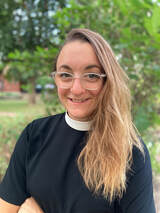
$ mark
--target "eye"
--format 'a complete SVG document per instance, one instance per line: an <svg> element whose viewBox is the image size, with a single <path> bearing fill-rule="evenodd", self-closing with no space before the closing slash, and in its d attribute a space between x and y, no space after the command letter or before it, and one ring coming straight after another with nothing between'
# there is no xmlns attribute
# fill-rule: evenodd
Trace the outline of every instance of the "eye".
<svg viewBox="0 0 160 213"><path fill-rule="evenodd" d="M71 79L72 77L73 76L69 73L65 72L61 72L57 73L58 77L63 80L67 79Z"/></svg>
<svg viewBox="0 0 160 213"><path fill-rule="evenodd" d="M95 81L100 79L100 76L98 74L94 73L87 73L85 74L84 75L84 79L91 81Z"/></svg>

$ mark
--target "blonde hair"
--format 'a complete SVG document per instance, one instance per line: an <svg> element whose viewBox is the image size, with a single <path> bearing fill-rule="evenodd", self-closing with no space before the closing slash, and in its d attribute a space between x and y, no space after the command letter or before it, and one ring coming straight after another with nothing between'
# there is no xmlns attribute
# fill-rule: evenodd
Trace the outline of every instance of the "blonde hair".
<svg viewBox="0 0 160 213"><path fill-rule="evenodd" d="M121 198L123 193L126 189L126 174L131 169L132 159L132 154L133 146L136 146L143 154L143 147L140 141L136 130L132 122L131 113L131 101L130 92L127 85L128 83L128 77L122 69L117 61L115 56L108 43L97 33L87 29L73 29L68 34L64 44L77 40L84 42L89 42L93 48L105 73L107 74L107 78L105 82L98 101L96 110L95 112L91 129L88 134L87 142L77 159L78 167L86 185L90 190L96 194L100 193L111 202L116 197Z"/></svg>

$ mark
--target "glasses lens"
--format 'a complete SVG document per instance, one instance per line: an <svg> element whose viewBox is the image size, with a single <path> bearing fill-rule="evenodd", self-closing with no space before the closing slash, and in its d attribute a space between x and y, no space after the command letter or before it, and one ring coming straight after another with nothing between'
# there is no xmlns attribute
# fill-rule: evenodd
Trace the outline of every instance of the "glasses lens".
<svg viewBox="0 0 160 213"><path fill-rule="evenodd" d="M94 90L98 89L101 84L102 80L101 82L101 78L99 74L93 73L85 73L82 78L83 87L86 89L93 90Z"/></svg>
<svg viewBox="0 0 160 213"><path fill-rule="evenodd" d="M58 86L62 88L70 88L72 85L73 78L72 74L65 72L57 72L55 75L55 80Z"/></svg>
<svg viewBox="0 0 160 213"><path fill-rule="evenodd" d="M63 72L56 72L54 78L56 83L58 87L66 89L71 88L73 86L73 82L75 78L80 78L80 80L81 84L84 89L92 90L96 90L97 89L101 86L102 82L101 76L99 74L95 73L86 73L79 77L74 77L71 73Z"/></svg>

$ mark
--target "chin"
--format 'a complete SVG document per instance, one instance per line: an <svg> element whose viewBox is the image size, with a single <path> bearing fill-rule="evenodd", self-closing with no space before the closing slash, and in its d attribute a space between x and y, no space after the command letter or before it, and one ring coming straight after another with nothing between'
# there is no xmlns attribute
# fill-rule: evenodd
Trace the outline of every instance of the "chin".
<svg viewBox="0 0 160 213"><path fill-rule="evenodd" d="M76 120L83 121L87 121L91 120L88 118L92 117L90 115L86 113L87 114L82 113L84 114L78 113L73 113L68 111L69 116L73 119Z"/></svg>

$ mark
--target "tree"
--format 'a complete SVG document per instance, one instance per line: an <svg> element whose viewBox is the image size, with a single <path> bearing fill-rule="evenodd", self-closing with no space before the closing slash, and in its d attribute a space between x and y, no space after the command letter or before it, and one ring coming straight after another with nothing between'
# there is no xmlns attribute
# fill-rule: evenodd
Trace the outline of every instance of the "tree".
<svg viewBox="0 0 160 213"><path fill-rule="evenodd" d="M0 5L0 27L1 25L0 34L0 45L1 49L0 50L2 58L7 56L9 52L15 50L13 49L18 49L22 51L27 50L31 51L36 49L36 46L46 47L45 48L54 43L54 35L55 37L57 27L52 17L56 10L61 8L65 6L66 2L65 0L58 1L58 0L53 1L51 0L39 1L41 0L12 0L14 1L6 0L1 0Z"/></svg>
<svg viewBox="0 0 160 213"><path fill-rule="evenodd" d="M110 43L115 52L120 63L131 79L131 88L133 96L133 115L138 129L142 132L155 122L160 122L157 113L156 97L159 95L160 73L160 31L159 33L160 25L160 5L156 2L154 3L150 0L136 1L138 0L124 0L104 1L106 0L97 1L87 0L89 1L79 0L74 1L70 0L68 6L68 7L58 10L54 17L57 21L57 25L59 29L61 41L64 39L66 32L75 27L84 27L89 28L98 32Z"/></svg>
<svg viewBox="0 0 160 213"><path fill-rule="evenodd" d="M9 64L10 68L8 75L8 76L12 77L12 73L14 72L14 78L24 83L25 87L25 91L26 90L29 92L30 96L30 103L34 104L36 101L35 91L36 83L37 79L43 76L48 76L49 78L49 71L50 71L53 64L53 58L56 54L57 52L57 48L45 49L41 47L37 47L35 51L31 53L28 50L21 52L17 50L14 52L9 54L9 59L11 60Z"/></svg>
<svg viewBox="0 0 160 213"><path fill-rule="evenodd" d="M15 40L13 36L11 36L13 33L13 27L12 29L13 23L13 15L12 15L14 11L18 6L19 4L16 2L8 0L1 0L0 3L0 74L2 73L2 69L3 71L5 65L4 62L6 60L8 53L17 47Z"/></svg>
<svg viewBox="0 0 160 213"><path fill-rule="evenodd" d="M56 45L55 34L56 36L56 24L52 17L57 9L65 6L66 2L65 0L58 1L58 0L53 1L51 0L40 1L34 0L23 0L4 1L2 0L0 4L2 10L0 11L1 17L0 23L2 26L0 33L0 44L1 48L0 53L1 57L0 60L0 64L1 72L8 63L10 63L10 69L7 73L7 77L12 78L19 80L23 85L23 82L28 83L28 91L33 92L33 88L35 84L36 78L40 72L42 76L42 73L45 69L40 65L42 65L42 61L47 60L44 55L50 52L54 52ZM31 99L33 104L35 102L35 98L34 92ZM40 51L44 57L41 62L41 55L39 55ZM52 45L52 50L47 52L46 49L51 48Z"/></svg>

